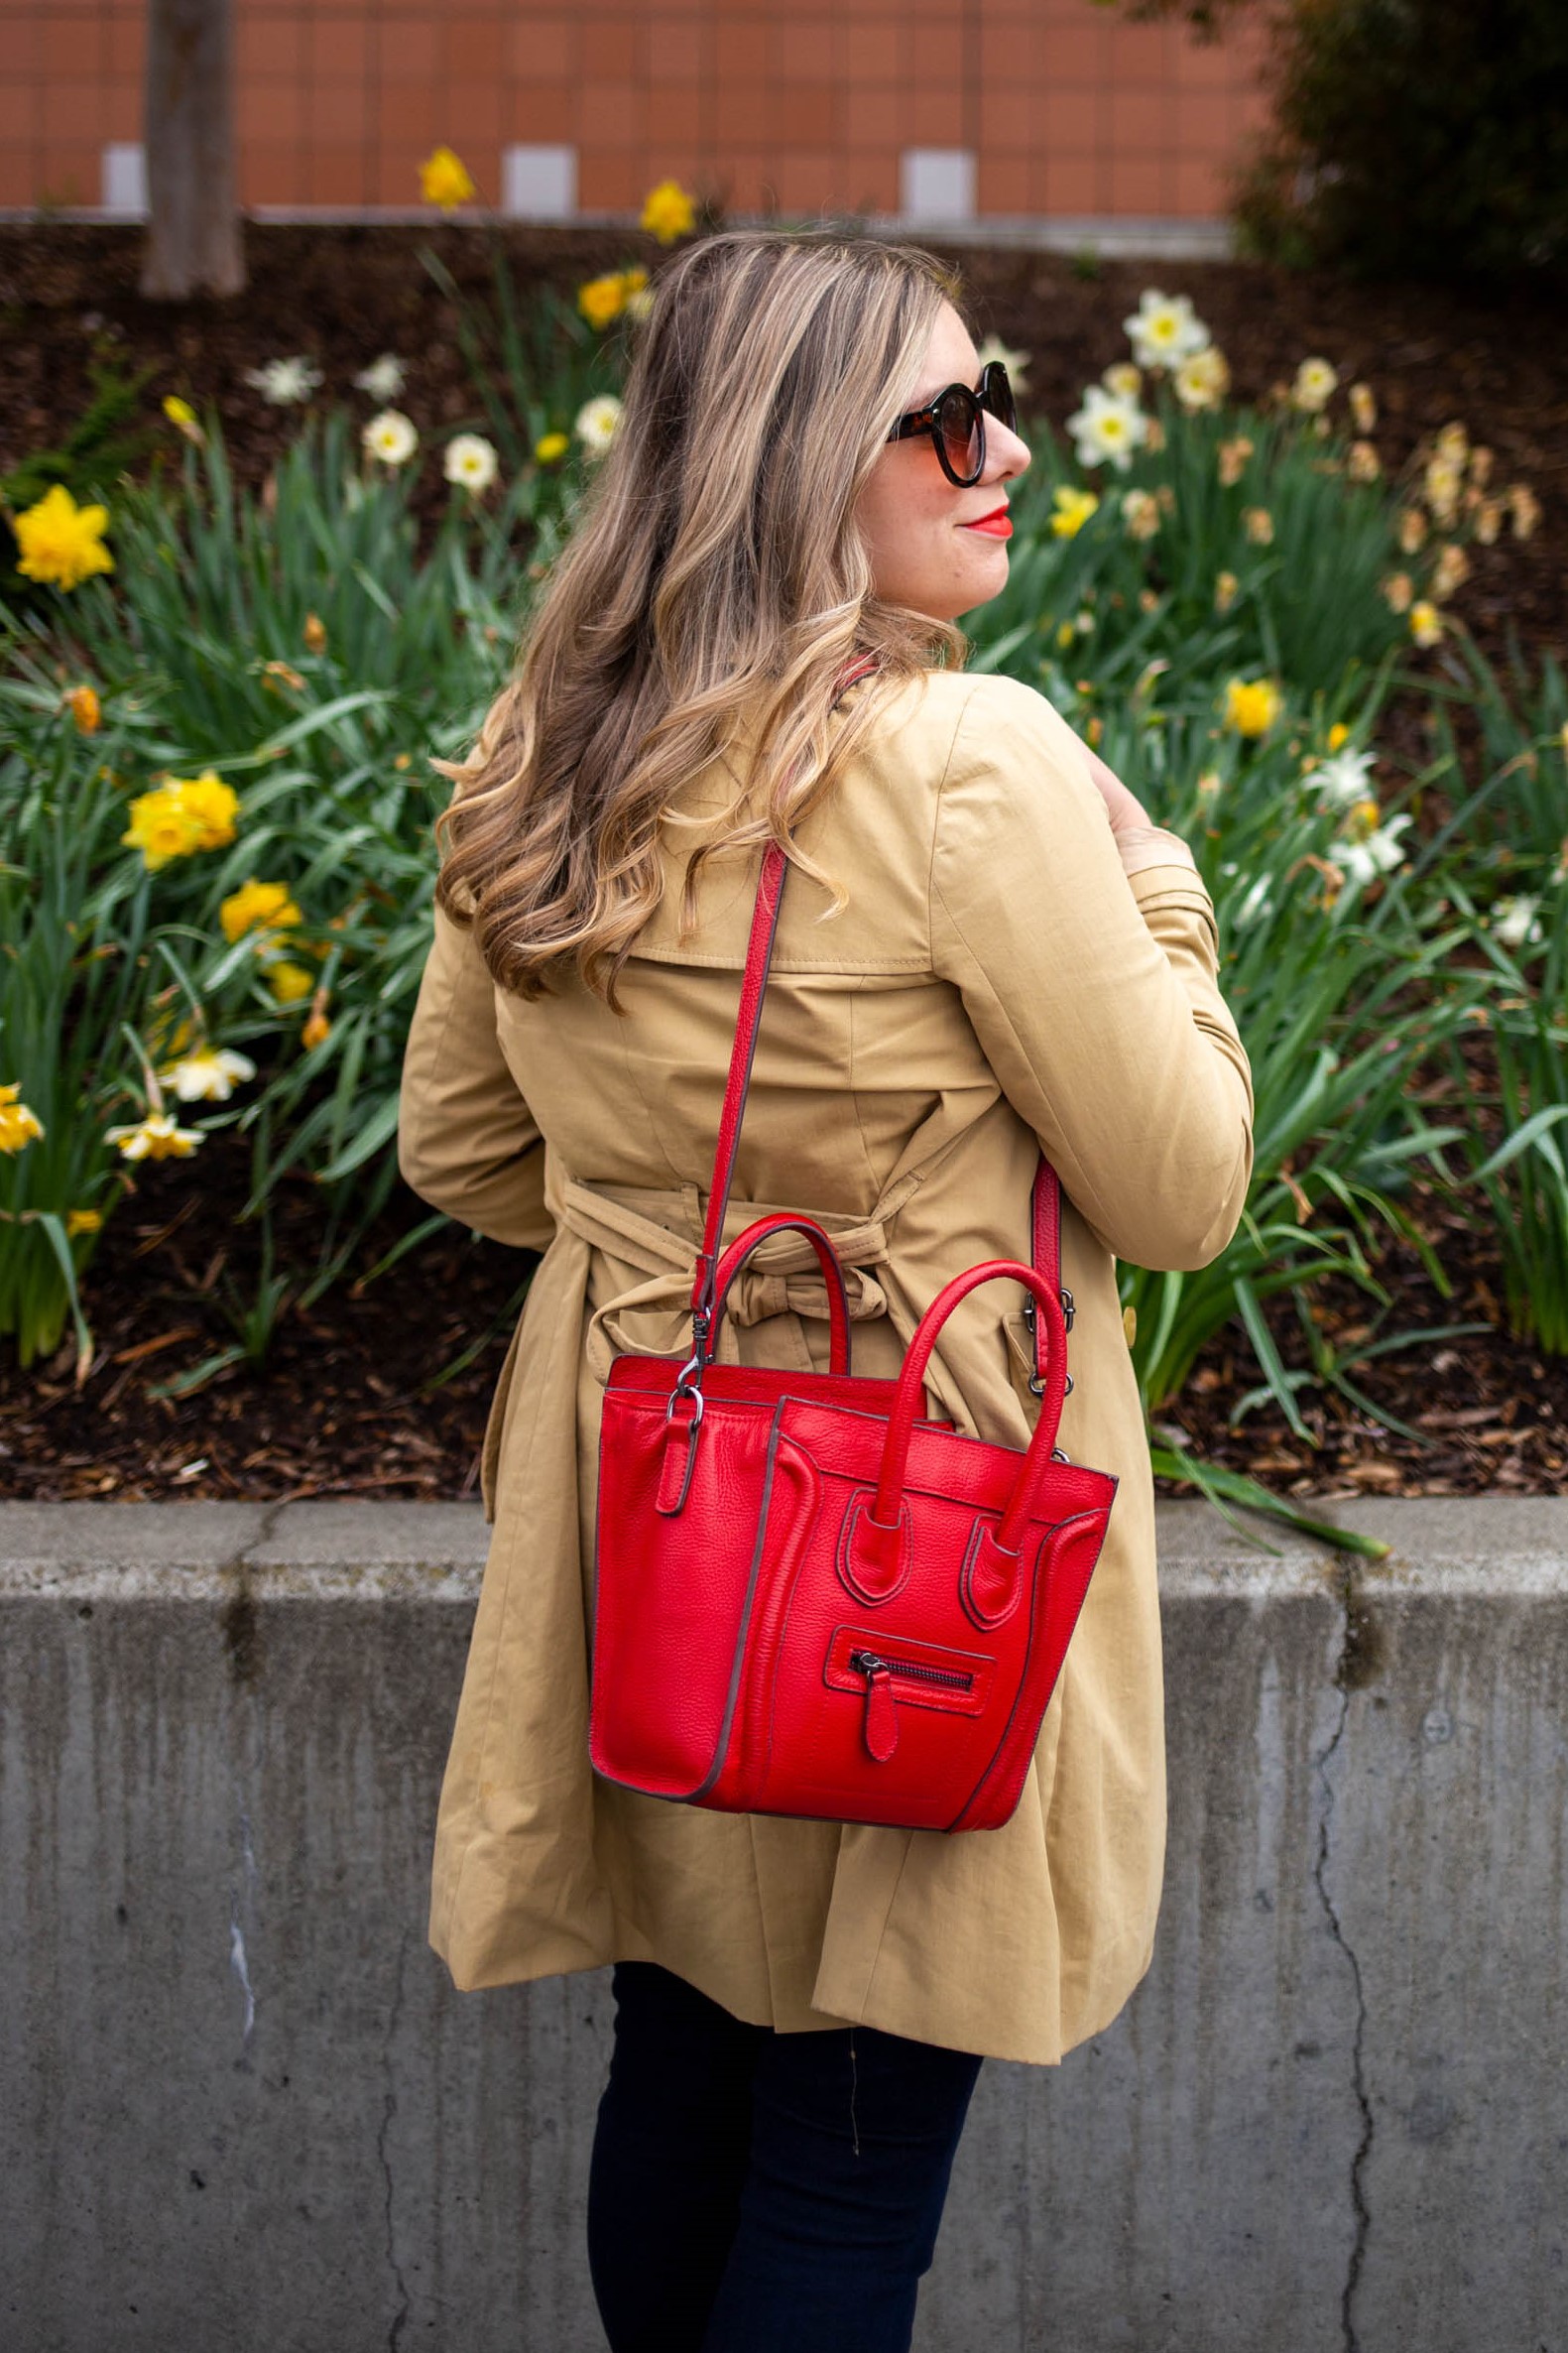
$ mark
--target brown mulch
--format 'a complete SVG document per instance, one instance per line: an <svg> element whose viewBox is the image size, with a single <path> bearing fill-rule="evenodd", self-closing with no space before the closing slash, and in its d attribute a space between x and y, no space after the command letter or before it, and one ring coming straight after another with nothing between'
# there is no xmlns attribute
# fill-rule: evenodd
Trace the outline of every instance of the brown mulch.
<svg viewBox="0 0 1568 2353"><path fill-rule="evenodd" d="M154 1394L234 1340L221 1294L253 1296L261 1258L258 1226L235 1222L245 1197L249 1151L220 1134L204 1146L199 1175L187 1164L153 1165L136 1174L136 1192L110 1220L89 1274L88 1297L97 1354L86 1383L76 1386L70 1333L53 1360L25 1373L0 1349L0 1499L296 1498L363 1493L430 1500L475 1496L485 1416L533 1257L449 1228L363 1288L343 1283L307 1309L292 1304L279 1320L263 1366L233 1365L187 1398ZM1381 1410L1420 1433L1403 1437L1331 1392L1307 1391L1301 1409L1319 1446L1305 1447L1271 1406L1227 1428L1233 1402L1261 1379L1248 1351L1226 1335L1205 1353L1179 1403L1161 1420L1202 1455L1291 1494L1560 1492L1568 1485L1568 1361L1544 1358L1501 1327L1501 1273L1488 1256L1488 1239L1455 1221L1433 1233L1455 1293L1442 1300L1411 1251L1384 1269L1399 1299L1389 1331L1483 1321L1486 1334L1388 1356L1353 1376ZM313 1266L321 1230L320 1203L307 1179L283 1184L274 1216L279 1265ZM1345 1350L1370 1314L1360 1294L1327 1286L1318 1306L1328 1337ZM401 1187L364 1254L366 1267L426 1212ZM1269 1323L1288 1365L1307 1361L1292 1308L1272 1310ZM441 1376L467 1350L472 1359L449 1379Z"/></svg>
<svg viewBox="0 0 1568 2353"><path fill-rule="evenodd" d="M188 1398L152 1394L234 1339L221 1300L255 1291L260 1230L240 1222L248 1156L214 1136L199 1164L147 1168L105 1233L86 1285L97 1355L85 1386L73 1382L74 1340L24 1375L0 1341L0 1498L280 1497L372 1492L431 1500L475 1494L483 1422L531 1258L449 1228L382 1277L283 1312L262 1366L232 1365ZM1310 352L1373 384L1381 409L1377 445L1390 472L1453 417L1497 450L1499 481L1527 480L1544 507L1536 538L1476 548L1457 609L1494 661L1506 657L1510 628L1532 654L1568 646L1568 301L1544 286L1527 295L1363 287L1241 264L1107 263L1086 277L1063 256L975 247L959 255L978 324L1030 353L1027 406L1060 422L1104 365L1127 352L1121 323L1148 283L1188 293L1230 359L1237 398L1264 397ZM128 227L0 223L0 472L58 435L85 402L92 355L156 367L147 407L169 392L218 405L236 473L258 483L299 426L299 410L268 408L242 378L267 358L306 351L326 370L323 397L348 396L353 372L389 348L413 363L403 406L426 434L475 417L448 306L414 254L425 235L461 284L488 285L488 246L478 230L247 226L251 288L235 302L153 307L135 293L141 233ZM1561 1492L1568 1483L1568 1368L1508 1333L1494 1238L1431 1211L1426 1225L1455 1290L1442 1299L1413 1253L1393 1252L1381 1269L1398 1304L1380 1332L1479 1321L1484 1335L1414 1348L1351 1373L1376 1412L1316 1388L1302 1392L1301 1411L1318 1446L1305 1446L1270 1404L1229 1426L1236 1400L1261 1379L1246 1346L1222 1334L1163 1420L1201 1454L1292 1494ZM583 277L659 250L620 230L506 231L516 271L570 291ZM284 1184L275 1213L277 1264L294 1272L315 1263L322 1205L308 1180ZM1359 1295L1326 1287L1315 1302L1326 1334L1343 1348L1370 1314ZM425 1213L401 1187L358 1263L367 1268ZM1289 1302L1268 1311L1286 1365L1307 1361ZM430 467L430 512L445 501Z"/></svg>
<svg viewBox="0 0 1568 2353"><path fill-rule="evenodd" d="M148 1500L183 1496L263 1499L360 1493L437 1500L477 1494L479 1450L489 1403L534 1257L448 1227L375 1281L338 1283L308 1307L299 1303L325 1235L321 1201L309 1177L284 1177L273 1207L275 1264L295 1278L263 1364L229 1366L188 1397L155 1394L237 1339L226 1309L255 1299L263 1260L260 1223L238 1221L248 1193L249 1149L221 1132L204 1144L199 1163L149 1164L134 1175L135 1191L109 1219L85 1283L95 1355L86 1383L77 1386L72 1327L52 1359L21 1372L9 1342L0 1343L0 1498ZM357 1261L366 1270L429 1212L402 1186ZM472 1360L447 1380L441 1377L470 1348Z"/></svg>

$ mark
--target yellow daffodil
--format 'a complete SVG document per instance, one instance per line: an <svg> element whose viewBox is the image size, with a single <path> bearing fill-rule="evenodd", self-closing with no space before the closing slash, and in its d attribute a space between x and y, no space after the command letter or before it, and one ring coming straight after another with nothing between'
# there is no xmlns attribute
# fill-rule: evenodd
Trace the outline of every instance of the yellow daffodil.
<svg viewBox="0 0 1568 2353"><path fill-rule="evenodd" d="M312 611L307 613L302 632L303 642L308 652L318 657L325 649L327 644L327 632L319 616Z"/></svg>
<svg viewBox="0 0 1568 2353"><path fill-rule="evenodd" d="M192 406L180 396L167 396L162 402L163 414L192 445L204 446L205 436Z"/></svg>
<svg viewBox="0 0 1568 2353"><path fill-rule="evenodd" d="M1356 432L1362 435L1368 435L1375 430L1378 414L1376 400L1371 387L1364 382L1356 382L1349 389L1348 397Z"/></svg>
<svg viewBox="0 0 1568 2353"><path fill-rule="evenodd" d="M239 798L210 771L193 780L174 779L131 802L129 830L120 837L124 843L141 849L148 869L155 872L173 859L224 846L234 839Z"/></svg>
<svg viewBox="0 0 1568 2353"><path fill-rule="evenodd" d="M1397 528L1398 543L1402 553L1409 555L1417 553L1426 540L1428 527L1425 517L1419 508L1411 507L1401 511Z"/></svg>
<svg viewBox="0 0 1568 2353"><path fill-rule="evenodd" d="M278 883L264 883L252 877L238 890L220 902L219 919L225 937L232 943L251 930L273 930L296 926L302 922L301 912L290 896L289 886Z"/></svg>
<svg viewBox="0 0 1568 2353"><path fill-rule="evenodd" d="M1056 488L1053 494L1052 535L1061 539L1071 539L1078 533L1098 509L1100 502L1095 494L1087 490L1064 485Z"/></svg>
<svg viewBox="0 0 1568 2353"><path fill-rule="evenodd" d="M73 1239L80 1235L90 1235L101 1230L103 1223L102 1213L92 1208L73 1208L66 1210L65 1225L67 1239Z"/></svg>
<svg viewBox="0 0 1568 2353"><path fill-rule="evenodd" d="M1247 538L1253 545L1266 546L1272 544L1274 536L1274 527L1271 513L1266 508L1254 507L1244 510L1243 521Z"/></svg>
<svg viewBox="0 0 1568 2353"><path fill-rule="evenodd" d="M301 1030L301 1045L306 1051L311 1051L325 1042L331 1033L332 1024L323 1011L314 1006Z"/></svg>
<svg viewBox="0 0 1568 2353"><path fill-rule="evenodd" d="M425 201L436 205L445 213L472 199L476 192L475 185L460 159L448 145L438 145L419 168L422 189Z"/></svg>
<svg viewBox="0 0 1568 2353"><path fill-rule="evenodd" d="M68 691L63 699L69 709L78 732L88 735L97 732L101 724L101 704L96 690L89 684L80 684Z"/></svg>
<svg viewBox="0 0 1568 2353"><path fill-rule="evenodd" d="M1056 632L1056 643L1059 649L1064 650L1073 644L1077 633L1073 622L1069 620L1059 623Z"/></svg>
<svg viewBox="0 0 1568 2353"><path fill-rule="evenodd" d="M91 575L113 570L114 559L102 542L109 520L107 507L95 503L79 507L67 489L57 483L42 499L15 516L14 530L20 553L16 568L24 576L70 591Z"/></svg>
<svg viewBox="0 0 1568 2353"><path fill-rule="evenodd" d="M0 1153L15 1155L29 1143L43 1137L45 1130L37 1115L26 1105L20 1102L20 1081L0 1085Z"/></svg>
<svg viewBox="0 0 1568 2353"><path fill-rule="evenodd" d="M1475 525L1476 538L1483 545L1492 545L1496 543L1501 533L1504 512L1503 503L1500 499L1483 497L1476 510Z"/></svg>
<svg viewBox="0 0 1568 2353"><path fill-rule="evenodd" d="M1413 595L1413 584L1408 573L1397 572L1384 581L1382 587L1386 599L1394 613L1403 613L1409 610Z"/></svg>
<svg viewBox="0 0 1568 2353"><path fill-rule="evenodd" d="M135 1161L189 1157L203 1140L201 1131L181 1129L172 1114L150 1113L141 1122L109 1128L106 1132L106 1141L117 1146L124 1160Z"/></svg>
<svg viewBox="0 0 1568 2353"><path fill-rule="evenodd" d="M1239 588L1238 576L1231 570L1221 570L1216 577L1214 599L1214 610L1223 615L1231 608Z"/></svg>
<svg viewBox="0 0 1568 2353"><path fill-rule="evenodd" d="M199 849L209 850L225 846L235 838L235 819L239 806L238 796L208 769L192 780L170 779L167 789L181 794L200 828Z"/></svg>
<svg viewBox="0 0 1568 2353"><path fill-rule="evenodd" d="M626 294L621 273L611 273L585 282L578 289L577 306L581 314L596 331L603 331L620 315L625 306Z"/></svg>
<svg viewBox="0 0 1568 2353"><path fill-rule="evenodd" d="M559 462L568 452L570 445L569 437L565 433L552 432L544 434L536 442L534 453L537 462L543 465L550 465Z"/></svg>
<svg viewBox="0 0 1568 2353"><path fill-rule="evenodd" d="M1350 728L1344 722L1336 722L1330 727L1327 737L1327 748L1330 754L1338 753L1349 740Z"/></svg>
<svg viewBox="0 0 1568 2353"><path fill-rule="evenodd" d="M275 1000L281 1007L299 1002L311 993L315 985L313 975L302 965L281 959L268 967L268 981Z"/></svg>
<svg viewBox="0 0 1568 2353"><path fill-rule="evenodd" d="M1428 649L1437 645L1444 635L1444 625L1435 603L1422 598L1409 607L1408 624L1414 643L1420 648Z"/></svg>
<svg viewBox="0 0 1568 2353"><path fill-rule="evenodd" d="M1381 462L1375 446L1369 439L1359 439L1353 442L1346 464L1347 477L1353 482L1370 483L1377 481L1382 471Z"/></svg>
<svg viewBox="0 0 1568 2353"><path fill-rule="evenodd" d="M645 198L640 224L663 244L668 245L691 233L695 225L696 210L693 198L674 180L665 180L655 186Z"/></svg>
<svg viewBox="0 0 1568 2353"><path fill-rule="evenodd" d="M1283 699L1277 686L1270 679L1246 681L1234 678L1228 681L1225 692L1224 719L1226 725L1245 737L1259 739L1275 723L1281 711Z"/></svg>
<svg viewBox="0 0 1568 2353"><path fill-rule="evenodd" d="M229 1100L235 1085L255 1077L257 1067L250 1058L232 1050L202 1047L160 1071L159 1078L171 1085L181 1102Z"/></svg>
<svg viewBox="0 0 1568 2353"><path fill-rule="evenodd" d="M187 808L181 798L165 787L134 799L130 807L130 826L121 837L123 843L141 850L147 870L155 872L175 859L195 854L201 848L201 828L195 814Z"/></svg>

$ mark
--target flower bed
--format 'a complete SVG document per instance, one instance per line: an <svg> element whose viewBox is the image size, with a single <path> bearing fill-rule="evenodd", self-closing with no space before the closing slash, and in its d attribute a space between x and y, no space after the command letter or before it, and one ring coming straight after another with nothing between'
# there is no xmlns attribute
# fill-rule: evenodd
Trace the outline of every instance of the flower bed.
<svg viewBox="0 0 1568 2353"><path fill-rule="evenodd" d="M487 310L433 250L427 261L471 369L468 411L418 417L396 354L361 349L346 377L303 355L257 356L248 397L295 422L259 490L235 478L217 407L168 392L163 429L180 463L86 501L51 488L13 513L31 603L14 611L0 769L14 866L0 881L11 959L0 997L0 1327L16 1334L4 1413L35 1444L25 1374L70 1331L83 1385L45 1419L61 1429L114 1380L181 1423L238 1393L374 1265L422 1290L451 1231L399 1203L392 1155L397 1063L426 932L431 820L445 794L426 755L460 756L506 665L528 579L541 575L615 426L621 319L647 304L645 264L601 251L573 301L521 294L499 267ZM1330 1428L1408 1423L1409 1478L1424 1434L1388 1392L1511 1326L1503 1357L1549 1387L1568 1346L1568 1202L1557 1127L1568 1111L1564 840L1568 692L1552 661L1499 674L1462 618L1502 560L1534 560L1539 492L1455 418L1416 443L1385 427L1398 381L1353 376L1315 348L1255 399L1191 300L1144 289L1122 313L1132 353L1099 343L1096 380L1032 428L1036 463L1018 491L1011 585L974 623L975 661L1039 684L1197 852L1222 917L1227 982L1259 1080L1258 1173L1242 1232L1201 1276L1124 1275L1138 1366L1163 1468L1225 1484L1249 1458L1304 1492L1346 1474ZM123 1233L222 1153L220 1195L256 1225L246 1291L178 1339L179 1322L110 1347L89 1321L135 1278L105 1223ZM244 1456L201 1446L166 1470L109 1466L128 1493L177 1478L243 1493ZM302 1171L318 1207L305 1264L300 1217L277 1221ZM442 1477L468 1477L472 1418L452 1424ZM1525 1483L1561 1477L1547 1443L1514 1451ZM1505 1395L1487 1378L1460 1412L1501 1413Z"/></svg>

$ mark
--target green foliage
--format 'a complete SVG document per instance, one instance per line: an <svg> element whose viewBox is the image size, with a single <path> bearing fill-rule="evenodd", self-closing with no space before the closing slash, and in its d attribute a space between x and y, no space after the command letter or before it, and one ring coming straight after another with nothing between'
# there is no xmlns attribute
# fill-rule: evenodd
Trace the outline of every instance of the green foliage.
<svg viewBox="0 0 1568 2353"><path fill-rule="evenodd" d="M13 1336L23 1366L58 1345L67 1315L74 1317L80 1354L90 1346L78 1289L96 1247L96 1231L74 1232L76 1216L105 1219L120 1191L103 1129L120 1116L136 1063L123 1035L145 1004L158 936L152 918L149 883L118 847L126 819L110 764L122 754L119 729L91 741L82 738L43 680L0 682L0 796L6 861L0 868L0 1078L42 1122L44 1135L13 1155L0 1153L0 1333Z"/></svg>

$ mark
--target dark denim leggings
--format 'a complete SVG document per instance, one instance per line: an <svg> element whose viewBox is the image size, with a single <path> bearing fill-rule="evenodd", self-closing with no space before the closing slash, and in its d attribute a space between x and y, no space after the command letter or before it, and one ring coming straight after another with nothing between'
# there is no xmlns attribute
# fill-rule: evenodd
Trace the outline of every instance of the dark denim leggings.
<svg viewBox="0 0 1568 2353"><path fill-rule="evenodd" d="M612 2353L907 2353L919 2280L931 2262L951 2168L981 2058L863 2027L785 2034L744 2023L657 1964L626 1962L614 1968L615 2042L593 2147L588 2203L588 2251L593 2286Z"/></svg>

